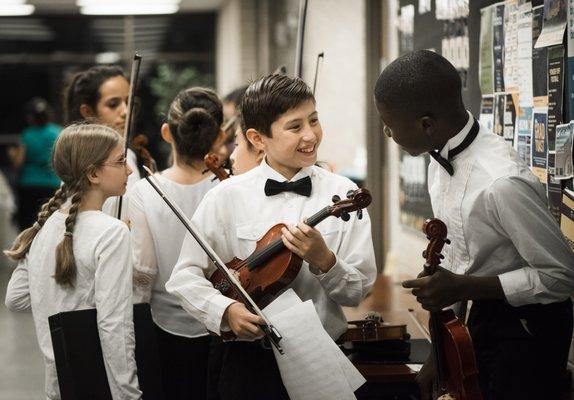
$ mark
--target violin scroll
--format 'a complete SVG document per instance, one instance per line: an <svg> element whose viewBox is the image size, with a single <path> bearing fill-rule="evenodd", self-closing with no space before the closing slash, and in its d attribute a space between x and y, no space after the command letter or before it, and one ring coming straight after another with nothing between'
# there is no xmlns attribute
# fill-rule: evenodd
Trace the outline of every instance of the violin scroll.
<svg viewBox="0 0 574 400"><path fill-rule="evenodd" d="M342 218L344 221L348 221L350 217L349 212L357 211L359 218L362 218L362 209L368 207L372 201L372 197L370 193L367 189L358 189L353 191L348 191L346 200L341 200L339 196L334 195L332 199L334 203L330 208L330 214L334 216Z"/></svg>

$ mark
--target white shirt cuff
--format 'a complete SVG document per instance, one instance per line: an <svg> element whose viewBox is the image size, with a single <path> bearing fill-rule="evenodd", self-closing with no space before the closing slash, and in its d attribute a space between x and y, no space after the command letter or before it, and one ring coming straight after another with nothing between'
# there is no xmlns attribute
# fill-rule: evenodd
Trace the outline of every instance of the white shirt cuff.
<svg viewBox="0 0 574 400"><path fill-rule="evenodd" d="M525 268L521 268L516 270L508 272L498 275L504 293L507 301L511 305L516 307L536 302L534 290L537 286L537 283L541 285L540 280L536 271L532 274Z"/></svg>
<svg viewBox="0 0 574 400"><path fill-rule="evenodd" d="M209 303L209 309L207 313L208 316L206 321L206 325L207 329L221 336L221 332L231 330L227 324L223 324L223 315L228 306L237 301L222 295L218 294L211 299Z"/></svg>
<svg viewBox="0 0 574 400"><path fill-rule="evenodd" d="M309 266L310 271L314 274L324 287L328 290L335 287L340 285L342 280L347 275L347 271L344 265L336 255L335 256L336 260L334 265L327 272L323 272L315 267Z"/></svg>

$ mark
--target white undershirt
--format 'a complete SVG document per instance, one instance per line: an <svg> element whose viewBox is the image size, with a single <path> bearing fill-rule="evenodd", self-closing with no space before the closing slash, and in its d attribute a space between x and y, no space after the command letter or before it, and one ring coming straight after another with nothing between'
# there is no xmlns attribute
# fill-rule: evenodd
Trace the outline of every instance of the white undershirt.
<svg viewBox="0 0 574 400"><path fill-rule="evenodd" d="M192 337L204 336L208 334L203 324L191 316L181 307L177 298L165 290L165 284L169 278L177 261L185 235L186 229L173 212L146 180L141 180L134 185L131 192L128 213L130 220L134 270L134 302L150 302L154 322L166 331L179 336ZM190 218L207 192L218 184L211 174L196 184L179 184L170 180L159 174L155 174L165 192L184 212Z"/></svg>
<svg viewBox="0 0 574 400"><path fill-rule="evenodd" d="M100 338L106 371L113 399L139 399L141 395L138 385L134 355L135 344L131 295L132 291L132 270L130 262L130 245L129 232L125 224L99 211L79 212L74 228L73 247L77 268L76 282L73 288L65 288L56 283L53 277L55 270L55 249L64 237L66 215L57 210L46 222L34 240L27 256L16 268L8 285L6 296L6 306L14 311L32 310L39 344L45 360L45 391L48 399L60 399L58 382L48 320L49 316L62 312L96 308Z"/></svg>

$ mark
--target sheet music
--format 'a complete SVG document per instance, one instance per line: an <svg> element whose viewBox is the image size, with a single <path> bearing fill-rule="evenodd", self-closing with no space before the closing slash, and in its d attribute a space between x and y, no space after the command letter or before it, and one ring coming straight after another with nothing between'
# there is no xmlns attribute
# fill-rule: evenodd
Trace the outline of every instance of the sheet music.
<svg viewBox="0 0 574 400"><path fill-rule="evenodd" d="M283 382L289 395L292 400L308 399L311 393L314 400L340 400L355 399L354 391L360 387L366 381L359 372L340 350L323 328L312 301L302 302L292 289L284 293L268 306L264 311L273 324L281 333L283 337L281 344L285 352L282 356L273 348Z"/></svg>

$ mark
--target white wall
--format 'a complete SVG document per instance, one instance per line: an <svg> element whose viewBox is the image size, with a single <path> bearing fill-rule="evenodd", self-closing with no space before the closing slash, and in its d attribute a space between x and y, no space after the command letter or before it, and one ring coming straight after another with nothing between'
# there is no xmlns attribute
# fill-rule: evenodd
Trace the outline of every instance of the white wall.
<svg viewBox="0 0 574 400"><path fill-rule="evenodd" d="M338 172L359 175L362 179L366 171L366 154L364 148L365 144L366 126L365 110L366 72L365 4L363 0L315 0L309 2L305 35L303 77L309 85L313 85L317 53L324 52L325 56L320 69L316 93L317 107L325 135L319 154L319 158L334 163Z"/></svg>
<svg viewBox="0 0 574 400"><path fill-rule="evenodd" d="M257 63L257 33L255 0L225 0L220 9L218 15L216 33L216 70L217 92L223 95L244 84L256 75Z"/></svg>

